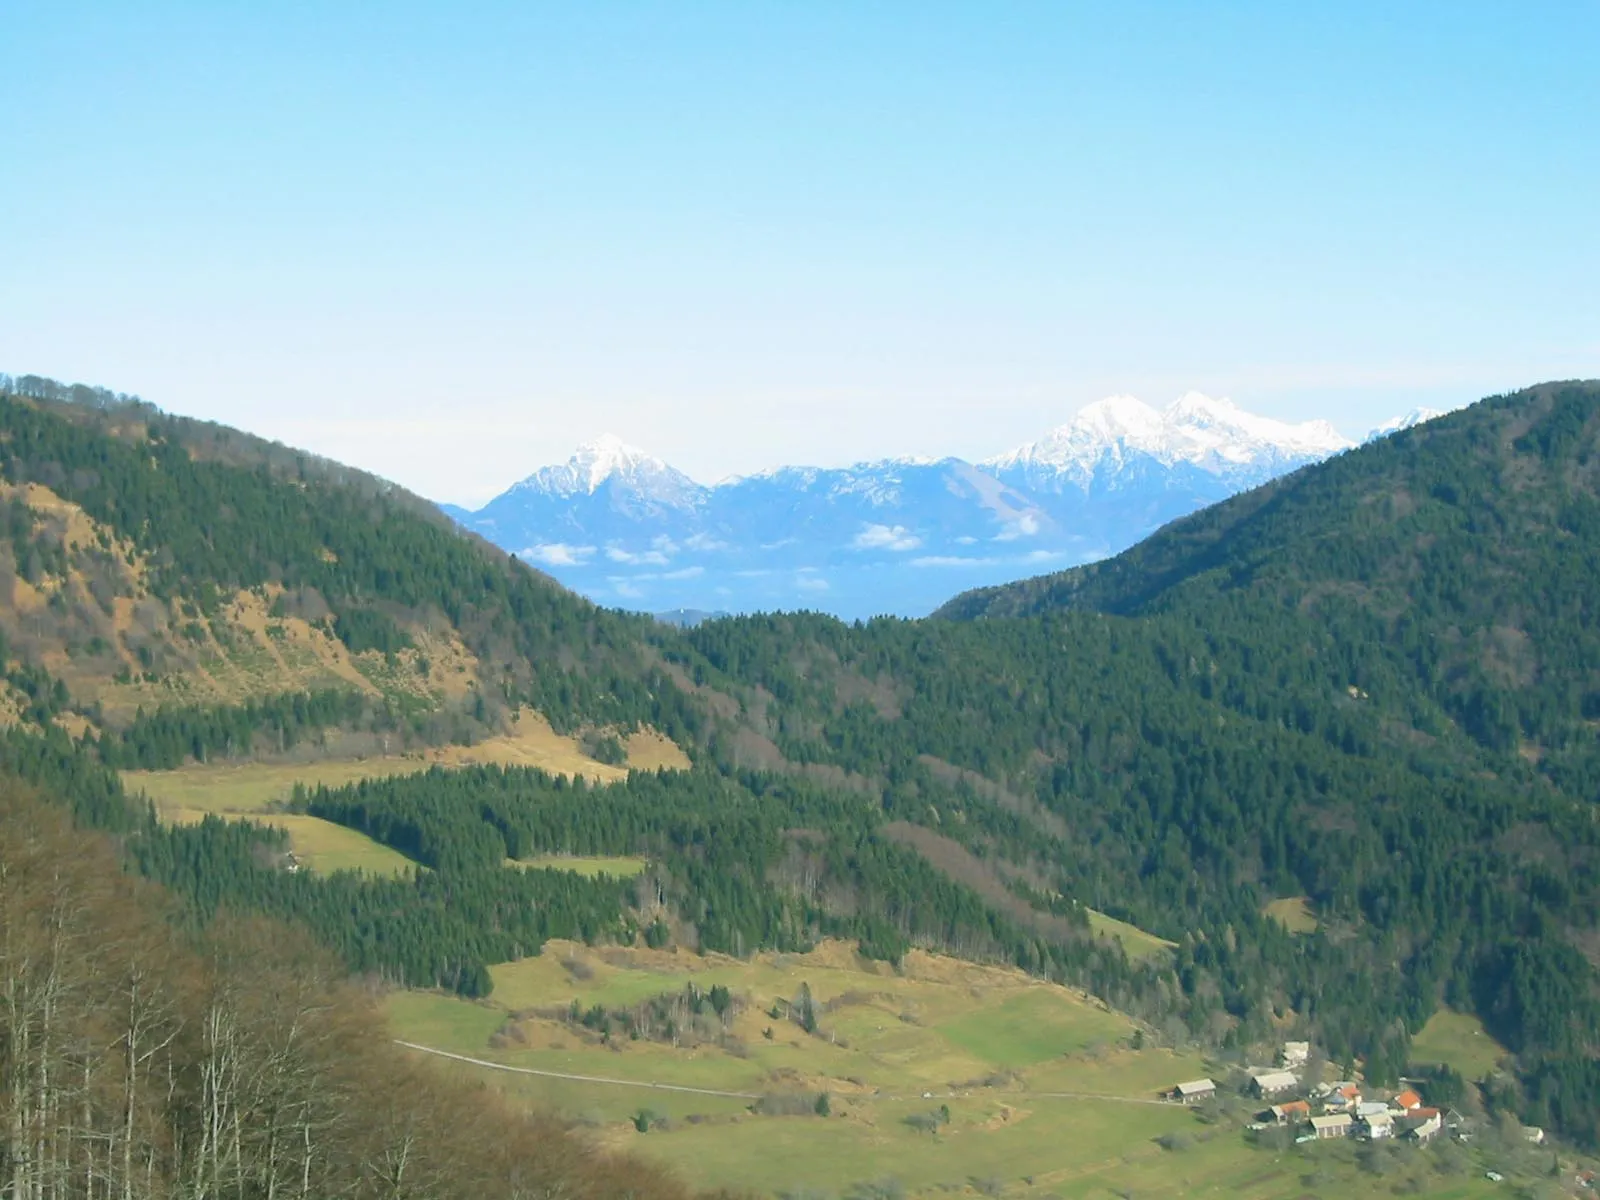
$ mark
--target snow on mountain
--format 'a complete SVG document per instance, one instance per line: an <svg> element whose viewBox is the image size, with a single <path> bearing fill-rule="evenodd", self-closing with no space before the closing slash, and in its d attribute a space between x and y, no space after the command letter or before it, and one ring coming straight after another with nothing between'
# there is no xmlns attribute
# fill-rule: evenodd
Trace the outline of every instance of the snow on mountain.
<svg viewBox="0 0 1600 1200"><path fill-rule="evenodd" d="M1232 402L1191 391L1160 412L1132 396L1114 396L1086 406L1070 421L1037 440L980 463L1002 476L1017 474L1037 482L1056 475L1087 491L1097 478L1124 468L1132 459L1142 456L1168 468L1183 463L1213 475L1253 474L1263 468L1275 475L1285 467L1325 457L1353 445L1330 424L1321 420L1292 424L1245 412Z"/></svg>
<svg viewBox="0 0 1600 1200"><path fill-rule="evenodd" d="M565 464L544 466L512 487L506 496L530 493L560 499L592 496L608 488L618 499L665 508L693 508L703 500L706 489L665 462L609 433L579 447Z"/></svg>
<svg viewBox="0 0 1600 1200"><path fill-rule="evenodd" d="M1426 407L1417 407L1374 428L1367 435L1364 441L1372 441L1426 422L1444 415L1444 411Z"/></svg>
<svg viewBox="0 0 1600 1200"><path fill-rule="evenodd" d="M718 611L818 608L846 617L925 613L963 588L996 584L1114 554L1174 519L1353 445L1326 421L1286 422L1246 412L1230 401L1191 392L1159 410L1127 395L1095 402L1037 440L977 464L959 459L894 458L842 467L783 466L703 487L662 460L609 435L579 447L567 462L541 468L475 513L449 509L452 517L601 603L656 612L677 608ZM1386 433L1437 415L1418 409L1381 427Z"/></svg>

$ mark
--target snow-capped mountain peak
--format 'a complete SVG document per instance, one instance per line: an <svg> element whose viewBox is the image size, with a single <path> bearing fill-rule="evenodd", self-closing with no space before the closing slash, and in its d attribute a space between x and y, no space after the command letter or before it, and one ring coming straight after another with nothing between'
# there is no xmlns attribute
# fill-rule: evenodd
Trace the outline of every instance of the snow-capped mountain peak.
<svg viewBox="0 0 1600 1200"><path fill-rule="evenodd" d="M1000 472L1057 473L1087 487L1098 470L1122 468L1132 457L1147 457L1168 468L1183 462L1215 476L1268 467L1280 471L1285 464L1325 457L1352 444L1325 420L1293 424L1246 412L1229 400L1190 391L1160 412L1132 396L1113 396L1086 406L1069 422L1039 440L985 461L984 465Z"/></svg>
<svg viewBox="0 0 1600 1200"><path fill-rule="evenodd" d="M566 463L542 467L514 486L511 492L534 492L553 497L568 498L595 494L608 486L636 498L676 507L693 506L703 489L691 479L662 460L608 432L579 446Z"/></svg>
<svg viewBox="0 0 1600 1200"><path fill-rule="evenodd" d="M1401 416L1396 417L1372 429L1365 440L1370 441L1416 426L1444 415L1444 411L1426 407L1417 407Z"/></svg>

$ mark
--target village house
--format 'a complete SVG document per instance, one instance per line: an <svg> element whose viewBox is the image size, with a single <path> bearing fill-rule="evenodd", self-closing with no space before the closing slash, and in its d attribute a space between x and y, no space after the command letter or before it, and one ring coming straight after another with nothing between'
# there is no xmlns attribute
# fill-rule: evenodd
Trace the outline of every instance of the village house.
<svg viewBox="0 0 1600 1200"><path fill-rule="evenodd" d="M1281 1065L1286 1068L1293 1068L1305 1065L1310 1058L1310 1042L1285 1042L1282 1047L1279 1054L1279 1060Z"/></svg>
<svg viewBox="0 0 1600 1200"><path fill-rule="evenodd" d="M1361 1118L1365 1133L1369 1140L1375 1141L1390 1138L1394 1135L1394 1116L1386 1111Z"/></svg>
<svg viewBox="0 0 1600 1200"><path fill-rule="evenodd" d="M1279 1125L1286 1125L1309 1119L1311 1115L1310 1104L1305 1100L1293 1100L1280 1105L1274 1105L1269 1110L1273 1121Z"/></svg>
<svg viewBox="0 0 1600 1200"><path fill-rule="evenodd" d="M1251 1085L1257 1096L1265 1097L1278 1095L1296 1088L1299 1084L1298 1076L1292 1072L1283 1070L1261 1072L1251 1075Z"/></svg>
<svg viewBox="0 0 1600 1200"><path fill-rule="evenodd" d="M1443 1130L1443 1117L1439 1110L1434 1108L1417 1108L1408 1115L1409 1128L1405 1136L1418 1143L1429 1141Z"/></svg>
<svg viewBox="0 0 1600 1200"><path fill-rule="evenodd" d="M1317 1093L1320 1104L1325 1111L1351 1110L1360 1100L1360 1089L1356 1083L1348 1081L1338 1081L1320 1086Z"/></svg>
<svg viewBox="0 0 1600 1200"><path fill-rule="evenodd" d="M1310 1118L1314 1137L1320 1140L1349 1137L1353 1122L1351 1116L1347 1112Z"/></svg>
<svg viewBox="0 0 1600 1200"><path fill-rule="evenodd" d="M1201 1079L1177 1084L1167 1096L1186 1105L1213 1098L1216 1090L1214 1082L1209 1079Z"/></svg>
<svg viewBox="0 0 1600 1200"><path fill-rule="evenodd" d="M1540 1145L1544 1143L1546 1137L1545 1132L1541 1127L1526 1127L1523 1131L1524 1139L1531 1144Z"/></svg>
<svg viewBox="0 0 1600 1200"><path fill-rule="evenodd" d="M1355 1116L1359 1121L1375 1115L1390 1113L1389 1105L1381 1101L1358 1102L1355 1109Z"/></svg>
<svg viewBox="0 0 1600 1200"><path fill-rule="evenodd" d="M1393 1099L1393 1105L1396 1110L1403 1113L1420 1107L1423 1102L1421 1095L1414 1090L1408 1089L1396 1095Z"/></svg>

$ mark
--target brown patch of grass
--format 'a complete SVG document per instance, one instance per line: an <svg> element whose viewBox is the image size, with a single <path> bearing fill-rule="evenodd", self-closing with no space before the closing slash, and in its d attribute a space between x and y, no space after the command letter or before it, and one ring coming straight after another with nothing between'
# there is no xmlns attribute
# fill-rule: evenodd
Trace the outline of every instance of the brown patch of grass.
<svg viewBox="0 0 1600 1200"><path fill-rule="evenodd" d="M1316 931L1320 923L1305 896L1275 899L1263 907L1263 914L1277 921L1289 932L1299 934L1308 934Z"/></svg>

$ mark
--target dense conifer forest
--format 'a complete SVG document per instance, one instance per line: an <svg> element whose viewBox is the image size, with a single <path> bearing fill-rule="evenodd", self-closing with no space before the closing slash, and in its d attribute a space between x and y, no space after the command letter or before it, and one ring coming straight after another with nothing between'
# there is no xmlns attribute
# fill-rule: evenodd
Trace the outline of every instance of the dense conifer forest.
<svg viewBox="0 0 1600 1200"><path fill-rule="evenodd" d="M264 580L316 590L348 643L388 654L434 613L500 672L484 706L534 705L563 728L651 723L688 749L696 767L597 788L526 770L443 771L299 794L296 805L397 848L426 868L405 881L286 872L279 834L216 822L166 830L126 801L112 768L251 754L334 726L372 729L411 718L373 699L320 693L154 711L76 738L41 727L83 706L22 650L9 650L8 680L29 707L3 744L6 767L70 804L82 824L116 833L126 862L171 889L196 929L222 910L298 921L357 972L480 994L492 963L535 952L546 937L673 941L741 954L837 934L890 961L915 944L1001 960L1087 987L1169 1037L1242 1047L1296 1029L1380 1083L1406 1069L1410 1038L1442 1003L1477 1013L1516 1055L1516 1072L1485 1082L1492 1102L1591 1143L1600 1137L1600 1001L1596 997L1600 680L1600 386L1559 384L1492 400L1307 470L1185 520L1110 563L954 601L937 620L847 624L810 614L721 619L682 631L595 609L363 476L113 398L63 396L30 384L37 398L0 400L0 469L7 483L40 482L147 551L164 587L199 607ZM559 852L645 855L652 869L627 883L505 865L507 860ZM1172 940L1176 950L1135 964L1088 930L1093 908ZM34 524L11 518L10 568L50 570ZM1306 896L1319 928L1293 935L1263 912L1271 899Z"/></svg>

